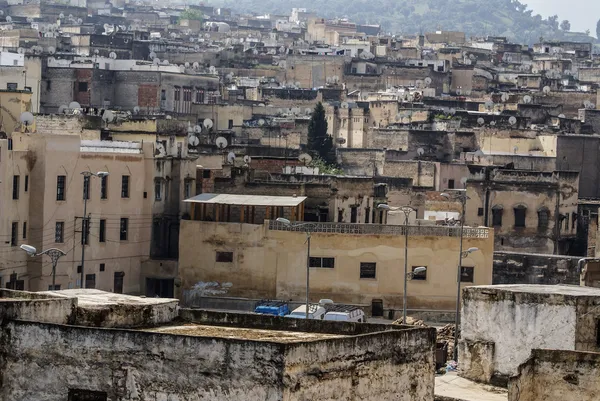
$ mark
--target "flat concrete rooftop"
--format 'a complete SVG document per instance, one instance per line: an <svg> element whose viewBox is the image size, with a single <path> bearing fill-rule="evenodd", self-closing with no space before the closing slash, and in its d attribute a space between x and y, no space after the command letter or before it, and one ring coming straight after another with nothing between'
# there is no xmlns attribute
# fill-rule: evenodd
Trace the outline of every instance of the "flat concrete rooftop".
<svg viewBox="0 0 600 401"><path fill-rule="evenodd" d="M150 298L112 293L94 289L67 289L67 290L39 292L39 294L46 294L58 297L71 298L78 298L78 307L85 308L103 307L120 305L145 306L161 305L179 302L175 299L163 298Z"/></svg>
<svg viewBox="0 0 600 401"><path fill-rule="evenodd" d="M204 337L245 340L274 342L281 343L297 343L318 340L347 337L346 335L336 334L328 334L315 332L293 331L287 331L263 329L245 328L229 327L195 324L186 324L175 326L165 326L143 330L149 332L200 337Z"/></svg>
<svg viewBox="0 0 600 401"><path fill-rule="evenodd" d="M475 291L479 292L484 291L501 292L524 293L547 295L563 295L567 296L596 297L600 297L600 288L569 285L525 285L515 284L513 285L493 285L468 287L470 291Z"/></svg>

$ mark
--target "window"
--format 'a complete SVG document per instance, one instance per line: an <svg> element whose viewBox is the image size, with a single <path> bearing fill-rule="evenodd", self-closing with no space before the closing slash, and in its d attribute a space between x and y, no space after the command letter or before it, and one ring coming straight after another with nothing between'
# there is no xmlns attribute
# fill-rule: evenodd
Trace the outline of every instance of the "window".
<svg viewBox="0 0 600 401"><path fill-rule="evenodd" d="M483 216L484 214L484 209L482 208L478 208L478 216Z"/></svg>
<svg viewBox="0 0 600 401"><path fill-rule="evenodd" d="M56 222L55 225L55 243L63 243L64 241L64 222Z"/></svg>
<svg viewBox="0 0 600 401"><path fill-rule="evenodd" d="M16 91L18 87L18 84L16 83L7 83L7 90L12 91Z"/></svg>
<svg viewBox="0 0 600 401"><path fill-rule="evenodd" d="M127 241L128 237L128 218L121 218L120 221L120 240L123 241Z"/></svg>
<svg viewBox="0 0 600 401"><path fill-rule="evenodd" d="M101 219L99 222L99 242L104 243L102 242L106 242L106 221L105 219Z"/></svg>
<svg viewBox="0 0 600 401"><path fill-rule="evenodd" d="M205 101L204 91L200 90L197 90L195 95L196 97L196 103L204 103Z"/></svg>
<svg viewBox="0 0 600 401"><path fill-rule="evenodd" d="M65 193L66 187L65 189L66 181L66 176L62 175L58 175L60 176L57 176L57 187L56 200L59 201L64 201L65 199Z"/></svg>
<svg viewBox="0 0 600 401"><path fill-rule="evenodd" d="M339 222L343 222L343 210L341 209L339 210L338 211L338 219L337 221Z"/></svg>
<svg viewBox="0 0 600 401"><path fill-rule="evenodd" d="M88 83L86 82L78 82L78 92L87 92L88 90Z"/></svg>
<svg viewBox="0 0 600 401"><path fill-rule="evenodd" d="M361 262L360 265L360 279L375 279L376 277L376 263L366 262Z"/></svg>
<svg viewBox="0 0 600 401"><path fill-rule="evenodd" d="M538 212L538 229L547 229L549 224L549 210L545 208L541 208Z"/></svg>
<svg viewBox="0 0 600 401"><path fill-rule="evenodd" d="M123 292L123 282L124 272L115 272L114 275L114 287L113 289L114 293L118 293L122 294Z"/></svg>
<svg viewBox="0 0 600 401"><path fill-rule="evenodd" d="M23 222L22 233L22 238L25 239L27 238L27 222Z"/></svg>
<svg viewBox="0 0 600 401"><path fill-rule="evenodd" d="M89 231L90 221L89 217L87 218L82 218L82 244L87 245L89 244Z"/></svg>
<svg viewBox="0 0 600 401"><path fill-rule="evenodd" d="M357 223L358 213L358 207L356 206L352 206L351 209L351 223Z"/></svg>
<svg viewBox="0 0 600 401"><path fill-rule="evenodd" d="M18 236L18 222L13 222L11 228L11 246L17 246Z"/></svg>
<svg viewBox="0 0 600 401"><path fill-rule="evenodd" d="M572 213L572 220L571 218L572 225L571 229L575 229L576 228L578 216L577 213Z"/></svg>
<svg viewBox="0 0 600 401"><path fill-rule="evenodd" d="M24 192L28 192L29 178L28 174L27 176L26 174L24 181Z"/></svg>
<svg viewBox="0 0 600 401"><path fill-rule="evenodd" d="M99 270L100 272L104 272L105 270L105 263L100 263L99 266Z"/></svg>
<svg viewBox="0 0 600 401"><path fill-rule="evenodd" d="M12 138L8 138L8 141L7 146L9 151L12 150L13 150L13 145Z"/></svg>
<svg viewBox="0 0 600 401"><path fill-rule="evenodd" d="M166 90L162 89L161 92L161 101L166 101Z"/></svg>
<svg viewBox="0 0 600 401"><path fill-rule="evenodd" d="M474 282L474 267L462 266L461 269L461 282L472 283Z"/></svg>
<svg viewBox="0 0 600 401"><path fill-rule="evenodd" d="M217 251L216 254L216 262L225 263L232 263L233 261L233 252L221 252Z"/></svg>
<svg viewBox="0 0 600 401"><path fill-rule="evenodd" d="M455 180L453 179L449 179L448 182L448 189L454 189L455 187Z"/></svg>
<svg viewBox="0 0 600 401"><path fill-rule="evenodd" d="M526 225L526 213L527 209L524 205L519 205L514 208L514 212L515 222L514 226L517 228L524 228Z"/></svg>
<svg viewBox="0 0 600 401"><path fill-rule="evenodd" d="M417 280L418 281L425 281L427 278L427 270L423 271L425 272L418 273L414 273L417 268L422 266L412 266L412 270L413 274L412 279L413 281Z"/></svg>
<svg viewBox="0 0 600 401"><path fill-rule="evenodd" d="M54 286L50 285L48 286L48 290L51 291L56 291L60 290L60 284L55 284Z"/></svg>
<svg viewBox="0 0 600 401"><path fill-rule="evenodd" d="M231 129L229 130L233 129L234 125L234 120L230 119L228 121L228 129Z"/></svg>
<svg viewBox="0 0 600 401"><path fill-rule="evenodd" d="M310 260L310 267L313 268L326 268L333 269L335 266L335 259L330 257L311 257Z"/></svg>
<svg viewBox="0 0 600 401"><path fill-rule="evenodd" d="M191 181L187 180L184 183L184 198L187 199L191 197Z"/></svg>
<svg viewBox="0 0 600 401"><path fill-rule="evenodd" d="M174 101L176 102L180 101L181 95L181 89L179 87L175 87L174 94Z"/></svg>
<svg viewBox="0 0 600 401"><path fill-rule="evenodd" d="M206 169L204 170L203 171L203 178L206 179L210 179L211 177L211 170Z"/></svg>
<svg viewBox="0 0 600 401"><path fill-rule="evenodd" d="M94 274L86 274L85 277L85 288L90 289L94 289L96 285L96 275Z"/></svg>
<svg viewBox="0 0 600 401"><path fill-rule="evenodd" d="M107 184L108 176L102 176L101 179L101 191L100 198L103 199L107 199Z"/></svg>
<svg viewBox="0 0 600 401"><path fill-rule="evenodd" d="M130 176L126 175L124 175L122 176L122 180L121 197L124 198L129 198L129 190Z"/></svg>
<svg viewBox="0 0 600 401"><path fill-rule="evenodd" d="M20 176L18 175L14 175L13 178L12 195L12 199L14 200L18 200L19 198L19 192Z"/></svg>
<svg viewBox="0 0 600 401"><path fill-rule="evenodd" d="M492 209L492 226L495 227L501 227L502 225L503 208L500 206L494 206Z"/></svg>
<svg viewBox="0 0 600 401"><path fill-rule="evenodd" d="M161 193L162 183L158 180L156 181L155 182L155 199L156 201L160 201L161 199Z"/></svg>
<svg viewBox="0 0 600 401"><path fill-rule="evenodd" d="M365 211L365 224L369 224L370 212L370 208L366 208Z"/></svg>
<svg viewBox="0 0 600 401"><path fill-rule="evenodd" d="M83 198L84 200L88 200L90 199L89 195L90 187L90 176L84 175L83 178L84 179L83 184Z"/></svg>

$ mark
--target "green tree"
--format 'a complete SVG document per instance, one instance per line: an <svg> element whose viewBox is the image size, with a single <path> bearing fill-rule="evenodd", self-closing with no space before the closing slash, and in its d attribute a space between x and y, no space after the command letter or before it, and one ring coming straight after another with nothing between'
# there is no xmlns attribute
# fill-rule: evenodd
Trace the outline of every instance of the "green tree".
<svg viewBox="0 0 600 401"><path fill-rule="evenodd" d="M201 11L194 9L187 9L181 13L179 17L179 21L184 20L193 20L202 21L203 19L203 15Z"/></svg>
<svg viewBox="0 0 600 401"><path fill-rule="evenodd" d="M569 21L567 20L563 20L560 25L560 27L563 31L567 32L570 31L571 27L571 25Z"/></svg>
<svg viewBox="0 0 600 401"><path fill-rule="evenodd" d="M308 128L307 149L314 157L318 157L328 164L332 165L336 165L335 151L332 138L327 132L328 126L325 115L325 109L320 101L314 108Z"/></svg>
<svg viewBox="0 0 600 401"><path fill-rule="evenodd" d="M600 19L597 23L596 30L597 39L600 41Z"/></svg>

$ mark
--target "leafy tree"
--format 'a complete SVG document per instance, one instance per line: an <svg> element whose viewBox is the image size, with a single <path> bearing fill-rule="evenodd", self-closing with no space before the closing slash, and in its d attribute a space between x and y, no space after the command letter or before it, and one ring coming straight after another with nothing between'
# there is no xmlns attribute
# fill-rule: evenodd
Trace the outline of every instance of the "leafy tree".
<svg viewBox="0 0 600 401"><path fill-rule="evenodd" d="M571 27L571 25L569 21L567 20L563 20L560 25L561 30L565 31L566 32L570 31Z"/></svg>
<svg viewBox="0 0 600 401"><path fill-rule="evenodd" d="M328 126L325 115L325 109L320 101L314 108L308 128L307 149L314 157L318 157L323 160L326 164L336 165L336 160L335 151L332 138L327 132Z"/></svg>
<svg viewBox="0 0 600 401"><path fill-rule="evenodd" d="M597 23L596 30L597 39L600 40L600 19Z"/></svg>
<svg viewBox="0 0 600 401"><path fill-rule="evenodd" d="M193 20L202 21L203 19L203 15L201 11L194 9L187 9L181 13L179 17L179 21L184 20Z"/></svg>

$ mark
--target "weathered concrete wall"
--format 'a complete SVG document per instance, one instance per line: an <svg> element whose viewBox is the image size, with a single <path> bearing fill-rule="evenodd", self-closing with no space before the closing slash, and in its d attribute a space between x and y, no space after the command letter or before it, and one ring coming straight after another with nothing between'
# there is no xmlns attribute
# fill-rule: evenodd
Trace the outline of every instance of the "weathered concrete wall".
<svg viewBox="0 0 600 401"><path fill-rule="evenodd" d="M461 374L472 379L484 381L486 377L479 374L482 362L473 356L480 355L473 350L482 342L494 343L493 362L493 375L504 378L517 373L517 367L528 358L532 349L539 348L574 350L576 337L576 302L574 298L550 293L546 294L517 293L509 291L496 290L491 287L471 287L463 290L461 338L459 345L459 355Z"/></svg>
<svg viewBox="0 0 600 401"><path fill-rule="evenodd" d="M544 254L516 253L510 252L500 252L496 251L494 255L493 278L493 284L560 284L579 285L580 279L579 273L577 267L577 263L580 257L559 256Z"/></svg>
<svg viewBox="0 0 600 401"><path fill-rule="evenodd" d="M49 323L66 324L72 322L75 316L75 312L77 305L77 298L58 298L47 294L43 295L35 293L6 290L0 290L0 322L6 319L16 319Z"/></svg>
<svg viewBox="0 0 600 401"><path fill-rule="evenodd" d="M600 383L598 379L600 372L600 354L592 353L541 349L534 349L531 358L521 365L517 374L510 379L508 388L509 390L508 401L561 401L565 400L594 401L600 399Z"/></svg>

